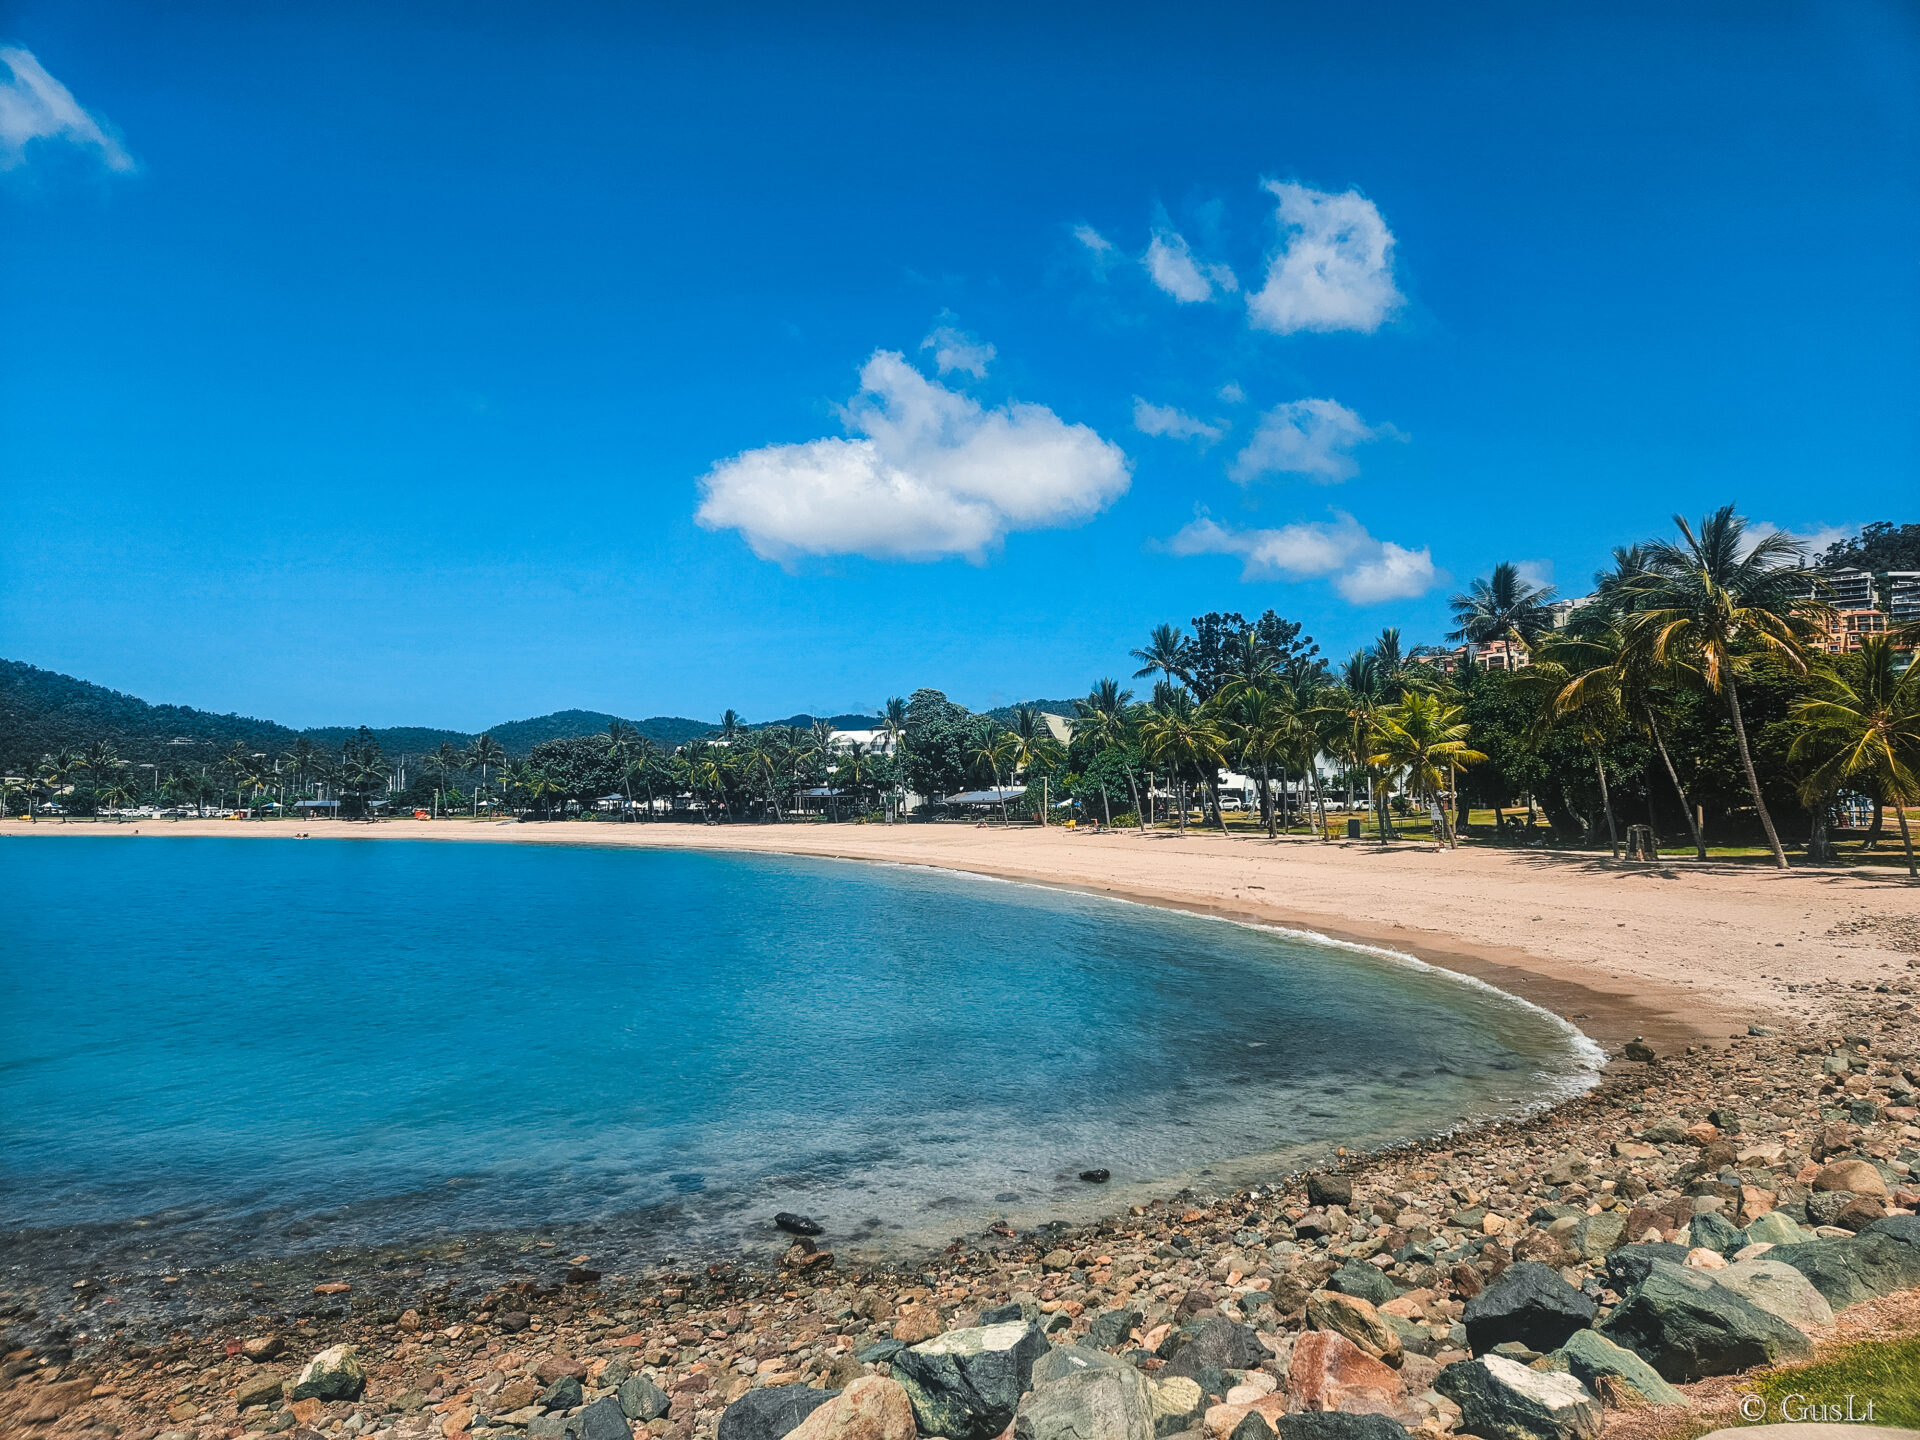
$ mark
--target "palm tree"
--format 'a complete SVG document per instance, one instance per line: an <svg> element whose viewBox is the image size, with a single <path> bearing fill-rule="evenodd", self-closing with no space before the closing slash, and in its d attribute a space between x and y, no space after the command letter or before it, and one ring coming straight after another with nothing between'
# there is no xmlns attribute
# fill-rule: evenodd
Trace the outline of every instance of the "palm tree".
<svg viewBox="0 0 1920 1440"><path fill-rule="evenodd" d="M1620 847L1615 813L1612 806L1604 753L1606 744L1617 735L1625 720L1622 689L1602 683L1579 683L1582 679L1559 658L1564 652L1557 647L1543 646L1533 665L1517 673L1513 683L1538 697L1539 707L1531 731L1536 743L1555 729L1573 734L1592 754L1614 860L1619 859Z"/></svg>
<svg viewBox="0 0 1920 1440"><path fill-rule="evenodd" d="M1370 649L1378 675L1381 693L1388 699L1397 701L1409 691L1432 689L1437 677L1432 667L1415 662L1404 651L1399 627L1385 627Z"/></svg>
<svg viewBox="0 0 1920 1440"><path fill-rule="evenodd" d="M63 747L58 751L43 757L37 773L38 780L57 798L70 784L74 775L84 764L80 754L70 748Z"/></svg>
<svg viewBox="0 0 1920 1440"><path fill-rule="evenodd" d="M1142 668L1135 672L1134 678L1144 678L1157 673L1163 674L1169 682L1190 683L1191 645L1178 626L1163 624L1152 630L1148 646L1130 652L1131 657L1141 662Z"/></svg>
<svg viewBox="0 0 1920 1440"><path fill-rule="evenodd" d="M1029 705L1015 708L1013 728L1010 732L1011 750L1010 776L1029 774L1034 766L1052 763L1057 756L1058 746L1046 721L1038 709ZM1036 811L1042 824L1047 824L1043 795L1041 805Z"/></svg>
<svg viewBox="0 0 1920 1440"><path fill-rule="evenodd" d="M1103 678L1096 682L1085 699L1075 702L1076 716L1070 721L1072 738L1077 741L1084 737L1090 740L1093 754L1097 755L1108 748L1124 748L1131 735L1133 723L1129 710L1133 692L1121 688L1118 681L1111 678ZM1148 822L1147 812L1142 810L1138 787L1131 763L1126 769L1136 813L1143 828Z"/></svg>
<svg viewBox="0 0 1920 1440"><path fill-rule="evenodd" d="M1455 844L1448 808L1440 803L1441 792L1452 788L1454 770L1485 760L1486 756L1467 745L1469 727L1464 718L1464 706L1448 705L1432 693L1410 691L1395 707L1378 715L1374 735L1375 751L1369 762L1403 772L1407 789L1417 798L1426 799L1432 811L1440 816L1441 841L1450 847Z"/></svg>
<svg viewBox="0 0 1920 1440"><path fill-rule="evenodd" d="M633 763L635 758L637 733L625 722L617 719L610 722L605 743L608 757L620 774L624 798L623 821L631 820Z"/></svg>
<svg viewBox="0 0 1920 1440"><path fill-rule="evenodd" d="M427 758L427 764L435 771L438 781L435 798L435 818L438 818L441 800L441 792L448 788L448 777L456 771L464 769L464 763L461 753L448 741L443 741L436 751Z"/></svg>
<svg viewBox="0 0 1920 1440"><path fill-rule="evenodd" d="M1338 722L1334 735L1338 752L1349 765L1360 768L1376 812L1380 842L1384 843L1397 837L1392 827L1390 808L1384 787L1376 792L1371 761L1373 735L1379 715L1390 701L1378 658L1370 651L1359 651L1350 656L1341 669L1341 683L1327 692L1319 708ZM1354 791L1349 778L1348 789L1350 809Z"/></svg>
<svg viewBox="0 0 1920 1440"><path fill-rule="evenodd" d="M1745 777L1776 865L1787 869L1787 858L1761 794L1742 715L1737 680L1755 653L1770 654L1797 671L1805 672L1804 643L1811 636L1813 619L1832 608L1799 592L1793 568L1803 553L1799 543L1776 531L1749 545L1746 522L1729 504L1702 520L1698 534L1681 515L1674 517L1682 543L1656 542L1647 553L1650 573L1638 590L1642 607L1624 625L1630 642L1645 651L1655 666L1682 664L1699 675L1710 691L1725 697Z"/></svg>
<svg viewBox="0 0 1920 1440"><path fill-rule="evenodd" d="M469 771L479 769L482 783L475 793L473 811L476 817L479 789L483 789L487 782L489 768L500 765L506 758L504 748L490 733L481 733L468 745L464 758L465 768Z"/></svg>
<svg viewBox="0 0 1920 1440"><path fill-rule="evenodd" d="M1560 714L1604 708L1637 717L1652 738L1680 802L1700 861L1708 858L1698 820L1669 753L1653 698L1658 675L1645 648L1632 645L1617 626L1597 623L1579 626L1543 645L1537 653L1535 667L1564 682L1549 703Z"/></svg>
<svg viewBox="0 0 1920 1440"><path fill-rule="evenodd" d="M894 762L895 781L892 786L887 820L892 823L896 817L900 802L900 788L897 777L902 774L907 748L907 701L899 697L889 697L877 728L885 738L888 753Z"/></svg>
<svg viewBox="0 0 1920 1440"><path fill-rule="evenodd" d="M1447 638L1482 644L1499 639L1514 639L1529 646L1538 636L1553 628L1550 606L1556 595L1552 587L1536 586L1522 578L1515 563L1501 561L1486 579L1475 578L1467 592L1454 595L1450 603L1457 626Z"/></svg>
<svg viewBox="0 0 1920 1440"><path fill-rule="evenodd" d="M1142 747L1150 758L1165 760L1175 773L1179 789L1179 823L1181 835L1187 831L1186 770L1204 770L1219 765L1226 739L1212 716L1203 712L1186 690L1169 688L1156 701L1141 725Z"/></svg>
<svg viewBox="0 0 1920 1440"><path fill-rule="evenodd" d="M737 737L745 727L745 722L738 712L730 708L724 712L720 722L719 737L730 741Z"/></svg>
<svg viewBox="0 0 1920 1440"><path fill-rule="evenodd" d="M1283 763L1283 802L1285 790L1285 760L1297 743L1296 720L1280 689L1245 688L1225 706L1228 719L1224 728L1240 754L1240 764L1257 769L1261 779L1262 807L1269 839L1276 838L1275 805L1271 787L1271 765L1276 758Z"/></svg>
<svg viewBox="0 0 1920 1440"><path fill-rule="evenodd" d="M1901 672L1894 636L1868 635L1851 665L1815 671L1814 696L1795 702L1791 714L1804 728L1793 744L1791 755L1812 765L1802 791L1811 802L1822 802L1848 780L1869 778L1893 806L1898 819L1910 877L1920 877L1905 807L1920 798L1920 665L1910 664Z"/></svg>
<svg viewBox="0 0 1920 1440"><path fill-rule="evenodd" d="M1017 738L1006 731L990 727L982 730L976 738L975 747L969 754L969 758L986 769L991 779L991 785L997 792L1003 823L1007 822L1006 793L1000 782L1000 768L1012 758L1016 751Z"/></svg>

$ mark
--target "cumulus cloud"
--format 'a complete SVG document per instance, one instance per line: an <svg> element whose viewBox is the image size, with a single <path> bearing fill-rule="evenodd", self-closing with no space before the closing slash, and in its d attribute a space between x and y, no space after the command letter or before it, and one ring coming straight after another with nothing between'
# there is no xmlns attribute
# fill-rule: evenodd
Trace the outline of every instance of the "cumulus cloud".
<svg viewBox="0 0 1920 1440"><path fill-rule="evenodd" d="M996 357L997 349L993 344L981 341L952 325L941 325L922 340L920 350L933 350L936 367L943 376L957 369L978 378L984 378L988 364Z"/></svg>
<svg viewBox="0 0 1920 1440"><path fill-rule="evenodd" d="M1533 586L1544 588L1554 586L1555 562L1550 559L1541 559L1515 561L1515 569L1520 579Z"/></svg>
<svg viewBox="0 0 1920 1440"><path fill-rule="evenodd" d="M1271 473L1301 474L1321 483L1336 483L1351 478L1359 469L1350 452L1356 446L1391 433L1389 427L1370 427L1356 412L1331 399L1308 399L1280 404L1264 413L1249 443L1235 458L1229 470L1230 477L1243 485Z"/></svg>
<svg viewBox="0 0 1920 1440"><path fill-rule="evenodd" d="M1244 403L1247 397L1243 388L1236 382L1230 381L1221 387L1217 393L1219 399L1228 404L1237 404Z"/></svg>
<svg viewBox="0 0 1920 1440"><path fill-rule="evenodd" d="M1081 244L1097 255L1103 255L1115 249L1115 245L1092 226L1083 223L1075 226L1072 233Z"/></svg>
<svg viewBox="0 0 1920 1440"><path fill-rule="evenodd" d="M11 169L23 163L30 140L64 140L75 145L97 149L109 170L132 171L135 163L99 120L81 107L70 92L44 69L30 51L16 47L0 47L0 60L7 68L8 78L0 83L0 169Z"/></svg>
<svg viewBox="0 0 1920 1440"><path fill-rule="evenodd" d="M1181 303L1197 303L1212 299L1216 288L1229 293L1238 289L1238 282L1231 269L1223 264L1208 264L1197 260L1183 236L1170 230L1156 230L1141 261L1156 286Z"/></svg>
<svg viewBox="0 0 1920 1440"><path fill-rule="evenodd" d="M694 517L704 528L739 530L758 556L788 564L804 555L862 554L876 559L929 560L957 554L977 561L1012 531L1068 526L1090 518L1128 489L1131 465L1123 451L1085 425L1066 423L1044 406L1014 403L990 409L925 377L898 352L876 351L861 371L861 390L840 413L852 436L760 448L716 464L700 482L701 502Z"/></svg>
<svg viewBox="0 0 1920 1440"><path fill-rule="evenodd" d="M1757 543L1771 534L1784 534L1799 545L1809 560L1817 559L1832 545L1851 538L1858 533L1860 527L1818 525L1789 528L1780 526L1770 521L1756 520L1749 523L1746 534L1750 543Z"/></svg>
<svg viewBox="0 0 1920 1440"><path fill-rule="evenodd" d="M1144 434L1181 439L1217 440L1225 433L1221 424L1207 422L1172 407L1155 405L1135 395L1133 410L1134 427Z"/></svg>
<svg viewBox="0 0 1920 1440"><path fill-rule="evenodd" d="M1251 324L1280 333L1345 330L1374 331L1404 302L1392 276L1391 259L1394 239L1375 205L1354 190L1334 195L1291 183L1268 182L1266 188L1278 199L1276 218L1282 237L1281 249L1271 259L1264 285L1247 297Z"/></svg>
<svg viewBox="0 0 1920 1440"><path fill-rule="evenodd" d="M1350 603L1362 605L1416 597L1445 582L1447 576L1433 564L1429 547L1414 549L1374 538L1352 516L1336 511L1334 521L1321 523L1302 522L1276 528L1236 529L1225 526L1202 514L1165 543L1171 553L1184 556L1220 554L1242 559L1242 579L1298 581L1325 578Z"/></svg>

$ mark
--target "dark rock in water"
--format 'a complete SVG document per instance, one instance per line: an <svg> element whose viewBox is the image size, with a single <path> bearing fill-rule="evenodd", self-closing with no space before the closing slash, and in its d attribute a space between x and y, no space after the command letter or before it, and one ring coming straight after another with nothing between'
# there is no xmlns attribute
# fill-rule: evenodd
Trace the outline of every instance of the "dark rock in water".
<svg viewBox="0 0 1920 1440"><path fill-rule="evenodd" d="M778 1212L774 1218L774 1223L778 1229L801 1237L817 1237L824 1233L823 1227L811 1218L789 1212Z"/></svg>
<svg viewBox="0 0 1920 1440"><path fill-rule="evenodd" d="M1504 1342L1515 1341L1541 1354L1557 1348L1576 1331L1590 1327L1597 1308L1595 1301L1570 1285L1548 1266L1535 1261L1520 1261L1507 1268L1484 1291L1467 1302L1463 1318L1470 1347L1475 1354L1483 1354Z"/></svg>
<svg viewBox="0 0 1920 1440"><path fill-rule="evenodd" d="M1223 1316L1215 1315L1189 1324L1171 1333L1158 1352L1168 1362L1155 1378L1184 1376L1194 1379L1207 1389L1210 1380L1218 1384L1216 1377L1202 1372L1255 1369L1270 1356L1251 1327L1234 1323ZM1208 1393L1220 1393L1218 1389L1208 1389Z"/></svg>
<svg viewBox="0 0 1920 1440"><path fill-rule="evenodd" d="M1308 1175L1307 1180L1309 1201L1312 1206L1338 1205L1349 1208L1352 1203L1352 1182L1348 1177L1324 1172L1315 1172Z"/></svg>
<svg viewBox="0 0 1920 1440"><path fill-rule="evenodd" d="M1643 1037L1636 1036L1634 1040L1627 1043L1623 1052L1626 1059L1644 1063L1653 1061L1656 1057L1655 1051L1643 1041Z"/></svg>
<svg viewBox="0 0 1920 1440"><path fill-rule="evenodd" d="M495 1316L495 1324L502 1332L510 1334L518 1333L527 1329L531 1321L530 1313L523 1311L508 1311Z"/></svg>
<svg viewBox="0 0 1920 1440"><path fill-rule="evenodd" d="M897 1353L889 1363L893 1378L906 1389L920 1433L956 1440L995 1440L1012 1420L1021 1396L1032 1387L1032 1366L1050 1347L1040 1328L1018 1322L951 1331Z"/></svg>
<svg viewBox="0 0 1920 1440"><path fill-rule="evenodd" d="M1892 1216L1874 1221L1851 1239L1821 1239L1773 1247L1764 1258L1785 1263L1803 1273L1836 1312L1895 1291L1920 1285L1920 1217Z"/></svg>
<svg viewBox="0 0 1920 1440"><path fill-rule="evenodd" d="M633 1440L633 1431L619 1401L614 1396L606 1396L585 1408L575 1421L575 1432L581 1440Z"/></svg>
<svg viewBox="0 0 1920 1440"><path fill-rule="evenodd" d="M1013 1423L1013 1440L1143 1440L1154 1440L1155 1426L1147 1378L1125 1363L1100 1352L1060 1346L1035 1365L1034 1388L1020 1399Z"/></svg>
<svg viewBox="0 0 1920 1440"><path fill-rule="evenodd" d="M1249 1411L1241 1420L1231 1433L1229 1440L1276 1440L1275 1431L1257 1411Z"/></svg>
<svg viewBox="0 0 1920 1440"><path fill-rule="evenodd" d="M617 1397L624 1413L629 1419L644 1422L667 1417L671 1407L671 1401L667 1394L644 1375L628 1377L618 1388Z"/></svg>
<svg viewBox="0 0 1920 1440"><path fill-rule="evenodd" d="M570 1375L563 1375L552 1383L542 1395L537 1403L548 1412L569 1410L583 1402L583 1388L580 1380Z"/></svg>
<svg viewBox="0 0 1920 1440"><path fill-rule="evenodd" d="M1083 1181L1091 1183L1106 1183L1110 1178L1110 1171L1104 1168L1093 1168L1080 1172L1079 1178Z"/></svg>
<svg viewBox="0 0 1920 1440"><path fill-rule="evenodd" d="M1398 1422L1384 1415L1328 1411L1282 1415L1279 1424L1279 1440L1408 1440L1409 1432Z"/></svg>
<svg viewBox="0 0 1920 1440"><path fill-rule="evenodd" d="M1645 1358L1665 1379L1679 1383L1739 1371L1782 1360L1804 1360L1812 1355L1812 1344L1801 1331L1709 1278L1711 1273L1657 1260L1645 1280L1633 1288L1599 1329L1605 1337Z"/></svg>
<svg viewBox="0 0 1920 1440"><path fill-rule="evenodd" d="M979 1317L979 1324L983 1326L1015 1322L1023 1318L1023 1307L1017 1303L1009 1303L983 1310Z"/></svg>
<svg viewBox="0 0 1920 1440"><path fill-rule="evenodd" d="M1462 1409L1461 1429L1487 1440L1587 1440L1598 1435L1603 1408L1576 1378L1566 1373L1534 1370L1498 1355L1454 1363L1442 1370L1434 1388Z"/></svg>
<svg viewBox="0 0 1920 1440"><path fill-rule="evenodd" d="M815 1389L798 1384L750 1391L723 1411L717 1427L716 1440L781 1440L818 1407L837 1397L841 1391L828 1389Z"/></svg>
<svg viewBox="0 0 1920 1440"><path fill-rule="evenodd" d="M890 1339L885 1339L856 1352L856 1359L863 1364L870 1364L890 1361L892 1357L907 1347L906 1342ZM1018 1306L1013 1306L1015 1314L1014 1318L1018 1318Z"/></svg>
<svg viewBox="0 0 1920 1440"><path fill-rule="evenodd" d="M1645 1279L1655 1261L1663 1260L1683 1265L1687 1252L1686 1246L1670 1242L1645 1242L1621 1247L1608 1255L1605 1262L1609 1286L1622 1294Z"/></svg>
<svg viewBox="0 0 1920 1440"><path fill-rule="evenodd" d="M1378 1267L1363 1261L1348 1260L1326 1282L1326 1288L1342 1294L1363 1299L1377 1307L1388 1302L1401 1292Z"/></svg>
<svg viewBox="0 0 1920 1440"><path fill-rule="evenodd" d="M595 1284L601 1279L601 1272L583 1267L575 1266L568 1271L564 1280L565 1285L584 1286Z"/></svg>
<svg viewBox="0 0 1920 1440"><path fill-rule="evenodd" d="M1132 1331L1143 1323L1143 1313L1137 1310L1119 1309L1104 1312L1094 1319L1088 1330L1086 1343L1096 1349L1109 1350L1126 1342ZM986 1315L981 1318L986 1323Z"/></svg>

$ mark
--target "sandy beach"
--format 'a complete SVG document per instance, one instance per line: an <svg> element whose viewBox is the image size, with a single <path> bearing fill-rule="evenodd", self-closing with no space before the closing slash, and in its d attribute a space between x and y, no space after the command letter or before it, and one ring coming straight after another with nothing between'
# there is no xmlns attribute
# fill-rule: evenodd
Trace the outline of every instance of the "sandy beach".
<svg viewBox="0 0 1920 1440"><path fill-rule="evenodd" d="M1063 887L1255 923L1303 928L1339 939L1394 949L1495 985L1559 1013L1611 1050L1640 1034L1659 1047L1726 1036L1761 1018L1817 1019L1845 992L1879 985L1920 966L1920 889L1898 874L1683 862L1617 866L1589 853L1478 849L1258 837L926 824L700 826L660 823L448 821L377 823L206 820L7 825L0 835L49 839L212 836L293 842L303 833L319 840L601 845L750 851L929 866Z"/></svg>

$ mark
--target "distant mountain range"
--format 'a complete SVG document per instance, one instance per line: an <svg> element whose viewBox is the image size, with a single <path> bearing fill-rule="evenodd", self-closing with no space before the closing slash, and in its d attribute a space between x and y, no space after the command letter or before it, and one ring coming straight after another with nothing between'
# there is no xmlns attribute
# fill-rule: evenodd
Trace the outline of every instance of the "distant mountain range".
<svg viewBox="0 0 1920 1440"><path fill-rule="evenodd" d="M146 702L116 690L16 661L0 660L0 767L6 774L25 774L46 755L65 748L79 750L103 738L113 744L121 758L132 763L170 766L187 761L212 762L237 739L260 751L278 754L303 735L316 745L335 750L356 733L356 726L324 726L299 730L258 718ZM488 731L512 757L523 756L542 741L601 733L618 718L663 747L673 747L717 731L718 723L668 715L636 720L577 708L495 725ZM372 729L373 735L388 755L428 753L447 743L463 748L475 738L475 732L404 726ZM878 723L873 715L843 714L824 717L838 729L867 729ZM811 725L816 717L800 714L759 724ZM1058 713L1072 713L1072 701L1028 702ZM1003 721L1011 719L1012 706L987 712Z"/></svg>

